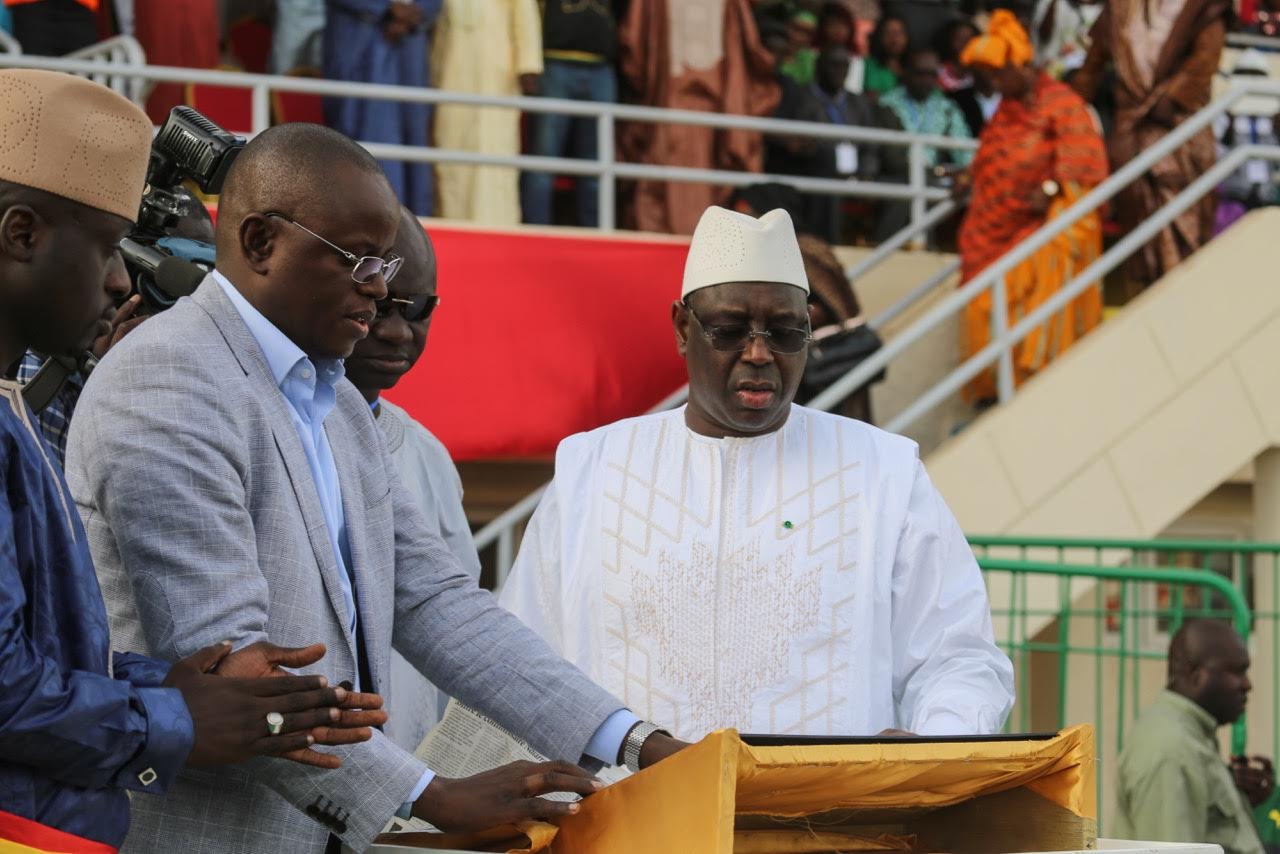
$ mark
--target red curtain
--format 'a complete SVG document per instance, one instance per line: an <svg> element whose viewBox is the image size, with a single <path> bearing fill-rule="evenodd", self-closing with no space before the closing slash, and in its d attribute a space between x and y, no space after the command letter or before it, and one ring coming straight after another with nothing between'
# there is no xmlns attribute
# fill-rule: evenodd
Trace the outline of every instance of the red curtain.
<svg viewBox="0 0 1280 854"><path fill-rule="evenodd" d="M456 460L552 454L562 437L642 413L685 383L685 366L676 352L670 318L671 301L678 299L687 241L500 233L458 229L435 224L429 226L438 254L440 306L434 316L424 357L387 397L402 406L440 438Z"/></svg>

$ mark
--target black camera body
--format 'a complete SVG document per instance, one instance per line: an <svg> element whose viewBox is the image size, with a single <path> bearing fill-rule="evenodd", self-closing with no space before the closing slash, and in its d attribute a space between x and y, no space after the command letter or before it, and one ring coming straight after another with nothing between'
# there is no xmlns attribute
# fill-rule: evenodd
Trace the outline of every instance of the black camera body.
<svg viewBox="0 0 1280 854"><path fill-rule="evenodd" d="M207 269L167 251L160 243L183 216L189 213L188 205L200 202L179 195L184 180L191 180L203 193L218 194L232 163L246 144L243 138L230 134L192 108L176 106L154 140L137 225L119 246L135 293L143 295L143 312L154 313L170 308L178 299L193 292L207 273ZM77 372L87 377L97 362L92 353L86 352L78 357L50 357L23 389L23 398L37 415L59 394L69 376ZM212 247L202 244L207 256L212 256Z"/></svg>
<svg viewBox="0 0 1280 854"><path fill-rule="evenodd" d="M189 209L190 201L178 193L185 180L190 180L205 194L218 194L232 164L246 143L245 139L226 131L189 106L174 107L154 140L137 224L120 248L136 293L141 294L148 311L155 312L169 308L182 296L192 293L206 271L193 262L165 263L165 259L174 257L157 244Z"/></svg>

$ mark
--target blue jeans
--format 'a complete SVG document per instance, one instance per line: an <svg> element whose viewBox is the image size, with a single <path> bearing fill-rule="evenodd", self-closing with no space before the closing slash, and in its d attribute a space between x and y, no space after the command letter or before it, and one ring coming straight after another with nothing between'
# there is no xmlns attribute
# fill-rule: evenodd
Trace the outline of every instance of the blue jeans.
<svg viewBox="0 0 1280 854"><path fill-rule="evenodd" d="M617 82L614 69L610 65L547 59L541 82L541 94L546 97L611 103L617 101ZM561 156L567 152L573 158L594 160L598 157L597 121L591 118L549 114L531 116L533 123L531 145L533 154L543 156ZM534 224L549 224L551 220L551 199L554 176L549 173L525 172L522 176L522 205L524 222ZM594 228L598 223L598 179L580 175L576 182L579 225Z"/></svg>

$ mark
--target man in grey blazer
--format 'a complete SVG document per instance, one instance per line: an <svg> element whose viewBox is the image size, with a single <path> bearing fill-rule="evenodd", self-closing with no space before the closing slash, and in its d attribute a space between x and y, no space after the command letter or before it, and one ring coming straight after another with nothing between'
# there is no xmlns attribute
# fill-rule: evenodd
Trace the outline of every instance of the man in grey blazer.
<svg viewBox="0 0 1280 854"><path fill-rule="evenodd" d="M575 763L647 765L683 746L638 718L551 651L465 574L399 483L367 404L342 374L342 360L365 334L400 262L388 253L397 233L398 203L374 159L341 134L312 124L273 127L250 142L227 177L217 227L218 270L188 299L141 327L103 360L88 383L72 426L68 464L71 489L85 521L117 642L172 660L226 637L241 645L267 639L289 647L322 640L329 651L316 670L368 690L385 689L392 645L444 691L494 718L557 763L514 765L461 781L441 778L378 732L366 744L337 748L343 767L325 773L265 759L231 771L187 772L164 800L135 800L135 818L125 851L223 854L336 851L337 839L362 851L392 816L412 814L447 829L466 829L576 811L576 806L535 797L554 790L590 794L599 784Z"/></svg>

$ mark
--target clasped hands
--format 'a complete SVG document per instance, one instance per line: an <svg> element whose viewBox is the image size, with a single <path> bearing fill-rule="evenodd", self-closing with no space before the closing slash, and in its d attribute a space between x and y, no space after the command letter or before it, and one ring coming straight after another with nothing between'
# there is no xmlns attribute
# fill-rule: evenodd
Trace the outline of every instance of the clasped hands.
<svg viewBox="0 0 1280 854"><path fill-rule="evenodd" d="M392 44L396 44L404 38L420 29L423 23L421 8L415 3L392 2L388 8L383 25L383 34Z"/></svg>
<svg viewBox="0 0 1280 854"><path fill-rule="evenodd" d="M318 661L326 654L323 643L301 648L284 648L262 641L233 652L229 641L210 646L174 664L163 684L180 690L194 724L194 745L186 763L192 767L236 763L258 756L273 756L326 769L341 767L338 756L310 749L315 745L346 745L370 740L373 727L387 722L381 696L329 686L324 676L296 676L283 669L305 667ZM284 718L277 735L268 730L267 716L274 711Z"/></svg>

